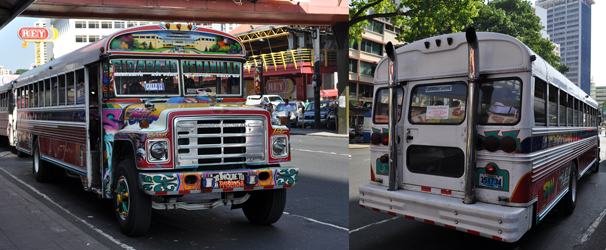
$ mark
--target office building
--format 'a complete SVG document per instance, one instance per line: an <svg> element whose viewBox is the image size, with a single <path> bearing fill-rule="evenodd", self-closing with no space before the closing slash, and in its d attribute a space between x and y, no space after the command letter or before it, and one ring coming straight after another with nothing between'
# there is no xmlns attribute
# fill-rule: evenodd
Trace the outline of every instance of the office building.
<svg viewBox="0 0 606 250"><path fill-rule="evenodd" d="M591 6L596 2L593 0L537 0L536 5L547 10L547 31L551 41L560 45L560 50L562 59L562 63L568 66L570 70L566 75L569 79L587 93L590 93L590 80L591 70L590 66L591 60Z"/></svg>

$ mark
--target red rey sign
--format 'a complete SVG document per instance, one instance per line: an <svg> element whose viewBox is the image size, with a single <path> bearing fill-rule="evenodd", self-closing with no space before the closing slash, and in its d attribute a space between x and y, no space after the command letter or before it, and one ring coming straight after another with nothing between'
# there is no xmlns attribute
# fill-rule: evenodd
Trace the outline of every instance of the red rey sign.
<svg viewBox="0 0 606 250"><path fill-rule="evenodd" d="M20 39L25 40L53 40L56 38L57 34L56 29L52 28L30 27L24 27L19 30L18 35Z"/></svg>
<svg viewBox="0 0 606 250"><path fill-rule="evenodd" d="M293 84L291 80L289 79L277 79L275 80L270 80L266 82L266 87L267 93L273 94L282 93L288 93L292 92L293 88Z"/></svg>

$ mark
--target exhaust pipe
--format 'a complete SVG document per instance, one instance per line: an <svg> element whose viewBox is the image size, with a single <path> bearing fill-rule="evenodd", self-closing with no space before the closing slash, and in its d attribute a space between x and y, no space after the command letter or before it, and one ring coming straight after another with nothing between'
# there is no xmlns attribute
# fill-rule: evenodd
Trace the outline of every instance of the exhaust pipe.
<svg viewBox="0 0 606 250"><path fill-rule="evenodd" d="M388 144L390 152L389 159L389 186L388 191L395 191L398 189L397 180L397 162L398 158L397 151L397 125L398 117L397 104L397 91L396 87L398 86L397 77L397 59L395 53L395 49L392 43L389 41L385 48L389 60L388 67L388 82L390 99L389 100L389 119L388 123L389 129L389 144Z"/></svg>
<svg viewBox="0 0 606 250"><path fill-rule="evenodd" d="M477 88L479 76L479 49L477 36L474 27L469 27L466 32L466 38L468 45L468 95L466 107L467 125L467 142L466 149L467 157L466 172L465 180L466 178L464 201L465 204L475 204L475 182L476 164L475 145L477 138L477 106L476 101L478 98Z"/></svg>

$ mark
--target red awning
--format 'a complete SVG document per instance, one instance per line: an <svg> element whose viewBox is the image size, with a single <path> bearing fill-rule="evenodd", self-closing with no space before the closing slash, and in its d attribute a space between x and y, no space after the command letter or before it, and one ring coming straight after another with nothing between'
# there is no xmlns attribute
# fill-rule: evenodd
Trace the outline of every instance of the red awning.
<svg viewBox="0 0 606 250"><path fill-rule="evenodd" d="M334 97L338 96L338 90L336 89L330 89L328 90L321 90L321 97L329 97L336 96Z"/></svg>

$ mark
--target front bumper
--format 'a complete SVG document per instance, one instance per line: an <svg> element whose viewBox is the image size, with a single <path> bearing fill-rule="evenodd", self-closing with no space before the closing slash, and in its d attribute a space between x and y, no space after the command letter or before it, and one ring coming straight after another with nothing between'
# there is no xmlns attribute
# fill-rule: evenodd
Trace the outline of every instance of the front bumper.
<svg viewBox="0 0 606 250"><path fill-rule="evenodd" d="M278 189L292 187L298 180L298 168L263 168L251 170L246 169L222 171L171 172L145 172L139 173L140 182L139 185L142 191L149 195L172 195L201 193L251 191L256 190Z"/></svg>
<svg viewBox="0 0 606 250"><path fill-rule="evenodd" d="M445 227L505 242L517 242L531 226L532 214L532 206L526 207L510 207L485 203L463 204L462 199L421 192L404 190L392 191L387 191L387 187L371 184L364 184L359 187L360 195L360 206L372 210Z"/></svg>

